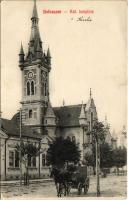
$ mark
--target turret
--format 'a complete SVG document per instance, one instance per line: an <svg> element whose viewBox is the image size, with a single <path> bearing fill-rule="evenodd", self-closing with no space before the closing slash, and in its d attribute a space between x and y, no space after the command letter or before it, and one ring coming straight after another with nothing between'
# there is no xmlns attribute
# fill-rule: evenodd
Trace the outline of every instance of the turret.
<svg viewBox="0 0 128 200"><path fill-rule="evenodd" d="M48 105L44 119L44 125L51 126L55 126L56 124L56 117L54 113L53 109L50 102L48 102Z"/></svg>
<svg viewBox="0 0 128 200"><path fill-rule="evenodd" d="M50 67L51 65L51 58L50 49L48 47L47 54L47 62L49 65Z"/></svg>
<svg viewBox="0 0 128 200"><path fill-rule="evenodd" d="M21 69L22 70L24 66L23 67L24 61L24 56L25 56L22 44L21 42L21 47L19 55L19 66Z"/></svg>

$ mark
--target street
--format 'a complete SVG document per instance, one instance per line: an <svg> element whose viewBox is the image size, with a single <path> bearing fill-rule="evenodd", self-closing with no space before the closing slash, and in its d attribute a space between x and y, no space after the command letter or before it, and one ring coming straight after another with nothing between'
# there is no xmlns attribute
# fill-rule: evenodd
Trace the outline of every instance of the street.
<svg viewBox="0 0 128 200"><path fill-rule="evenodd" d="M21 192L18 185L14 186L15 185L5 185L1 187L1 189L2 197L6 198L11 197L29 197L29 198L34 197L56 197L56 189L53 181L49 182L44 182L32 183L28 186L22 186ZM101 196L104 197L126 197L126 185L127 183L126 176L116 176L112 175L114 176L109 176L106 178L100 178L100 184ZM90 185L88 193L85 195L82 194L81 196L91 197L95 197L96 195L96 179L95 177L91 177L90 180ZM76 197L78 196L77 191L76 189L71 189L69 196L70 197Z"/></svg>

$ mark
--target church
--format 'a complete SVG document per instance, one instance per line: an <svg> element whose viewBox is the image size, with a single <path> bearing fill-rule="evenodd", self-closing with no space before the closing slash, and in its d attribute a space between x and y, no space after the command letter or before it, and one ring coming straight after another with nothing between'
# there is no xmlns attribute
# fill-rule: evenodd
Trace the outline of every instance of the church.
<svg viewBox="0 0 128 200"><path fill-rule="evenodd" d="M93 121L97 120L97 113L95 104L90 90L89 100L86 104L82 104L57 107L52 107L50 100L49 81L49 74L52 68L51 59L51 55L49 47L45 53L39 30L39 20L35 1L34 4L31 20L32 25L30 39L28 45L28 50L25 56L24 51L22 44L19 54L19 69L22 75L22 91L21 110L13 116L11 120L1 118L0 124L1 154L1 180L18 180L20 175L19 159L19 155L16 151L16 146L20 141L20 129L21 131L21 137L24 142L30 142L36 145L41 145L41 153L30 162L29 171L30 178L45 178L49 177L49 167L46 162L46 156L49 142L53 141L55 137L61 136L65 138L69 138L76 143L79 147L81 151L81 160L83 160L85 150L89 148L89 146L91 139L90 131L92 130ZM22 163L22 172L23 174L25 169ZM81 123L83 119L85 123Z"/></svg>

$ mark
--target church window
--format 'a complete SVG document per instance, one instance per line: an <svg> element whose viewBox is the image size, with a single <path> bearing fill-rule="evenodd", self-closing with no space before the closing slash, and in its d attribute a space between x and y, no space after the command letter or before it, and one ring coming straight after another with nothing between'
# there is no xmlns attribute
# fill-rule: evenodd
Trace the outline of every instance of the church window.
<svg viewBox="0 0 128 200"><path fill-rule="evenodd" d="M29 118L32 118L32 114L33 114L31 109L30 111L29 109Z"/></svg>
<svg viewBox="0 0 128 200"><path fill-rule="evenodd" d="M31 84L31 95L34 95L34 81L32 81Z"/></svg>
<svg viewBox="0 0 128 200"><path fill-rule="evenodd" d="M27 85L27 95L30 95L30 82L28 80Z"/></svg>
<svg viewBox="0 0 128 200"><path fill-rule="evenodd" d="M45 81L44 86L44 95L47 96L47 85Z"/></svg>
<svg viewBox="0 0 128 200"><path fill-rule="evenodd" d="M14 167L14 151L9 151L9 165L10 167Z"/></svg>
<svg viewBox="0 0 128 200"><path fill-rule="evenodd" d="M46 155L44 154L42 154L42 166L45 166L46 164Z"/></svg>

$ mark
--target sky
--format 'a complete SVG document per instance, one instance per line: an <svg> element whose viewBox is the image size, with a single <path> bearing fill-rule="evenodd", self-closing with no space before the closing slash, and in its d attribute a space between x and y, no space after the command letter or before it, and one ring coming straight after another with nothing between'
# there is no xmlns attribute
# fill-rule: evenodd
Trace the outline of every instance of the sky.
<svg viewBox="0 0 128 200"><path fill-rule="evenodd" d="M98 114L99 121L103 121L106 114L112 130L114 129L117 133L121 130L123 125L126 125L126 5L124 1L92 1L94 2L84 1L40 1L37 0L37 5L39 20L39 27L40 33L43 43L43 49L46 51L49 45L52 58L52 68L50 74L50 97L52 106L62 106L64 98L65 105L81 104L82 100L85 104L89 98L89 89L92 88L92 95L94 99ZM2 85L1 89L2 97L2 117L10 119L17 111L21 106L19 102L21 101L21 72L18 66L18 58L21 42L21 40L26 54L27 51L31 28L31 20L33 5L33 1L29 1L2 1L1 6L1 22L1 61ZM61 10L62 14L43 14L43 9L57 10ZM80 14L78 10L93 10L93 14ZM84 21L77 21L82 15L84 19L91 18L92 22ZM70 13L70 10L76 10L77 13Z"/></svg>

